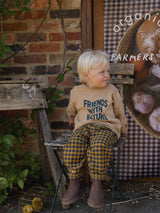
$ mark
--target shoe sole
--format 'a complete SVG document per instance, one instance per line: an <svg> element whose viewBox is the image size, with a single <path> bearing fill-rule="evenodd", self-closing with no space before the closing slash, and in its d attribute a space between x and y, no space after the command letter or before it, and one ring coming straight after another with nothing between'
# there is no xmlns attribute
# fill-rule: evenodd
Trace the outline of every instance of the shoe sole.
<svg viewBox="0 0 160 213"><path fill-rule="evenodd" d="M66 201L62 201L62 205L65 206L66 206L70 205L74 203L78 200L80 199L82 193L81 193L73 199L67 202L68 201L64 202Z"/></svg>
<svg viewBox="0 0 160 213"><path fill-rule="evenodd" d="M87 199L87 203L90 207L95 208L97 209L102 208L104 207L104 203L100 204L96 205L98 204L93 203L88 200Z"/></svg>

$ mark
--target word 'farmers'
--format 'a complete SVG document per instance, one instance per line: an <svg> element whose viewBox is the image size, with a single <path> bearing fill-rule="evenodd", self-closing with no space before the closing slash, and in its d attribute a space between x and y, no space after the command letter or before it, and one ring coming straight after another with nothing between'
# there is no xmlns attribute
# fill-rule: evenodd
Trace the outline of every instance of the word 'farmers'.
<svg viewBox="0 0 160 213"><path fill-rule="evenodd" d="M151 55L146 54L142 54L140 53L136 55L130 55L126 54L122 55L120 53L116 55L116 54L113 53L110 58L111 61L124 61L128 62L134 60L134 61L138 61L142 59L143 60L147 61L151 60L152 61L154 54L149 54ZM158 57L158 54L155 55Z"/></svg>

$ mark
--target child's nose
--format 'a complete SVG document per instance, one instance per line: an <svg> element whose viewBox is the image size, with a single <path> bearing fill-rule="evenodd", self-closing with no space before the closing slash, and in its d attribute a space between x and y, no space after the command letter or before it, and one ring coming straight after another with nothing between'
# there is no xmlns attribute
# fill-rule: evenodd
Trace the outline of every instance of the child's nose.
<svg viewBox="0 0 160 213"><path fill-rule="evenodd" d="M110 76L109 72L107 70L105 73L105 76Z"/></svg>

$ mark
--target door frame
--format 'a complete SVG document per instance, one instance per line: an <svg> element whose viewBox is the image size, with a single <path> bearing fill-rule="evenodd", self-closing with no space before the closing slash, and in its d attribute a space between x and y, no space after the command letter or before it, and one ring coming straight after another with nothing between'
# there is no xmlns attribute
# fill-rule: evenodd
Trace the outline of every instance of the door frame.
<svg viewBox="0 0 160 213"><path fill-rule="evenodd" d="M102 0L81 0L81 25L82 51L86 49L99 49L104 50L104 1Z"/></svg>

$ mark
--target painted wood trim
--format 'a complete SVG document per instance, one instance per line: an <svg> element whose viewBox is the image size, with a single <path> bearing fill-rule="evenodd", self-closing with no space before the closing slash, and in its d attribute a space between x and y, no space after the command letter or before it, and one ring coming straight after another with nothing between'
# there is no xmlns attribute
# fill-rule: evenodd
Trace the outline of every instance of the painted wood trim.
<svg viewBox="0 0 160 213"><path fill-rule="evenodd" d="M99 49L104 50L104 1L102 0L93 0L93 43L94 49Z"/></svg>
<svg viewBox="0 0 160 213"><path fill-rule="evenodd" d="M93 44L92 27L92 0L82 0L81 3L81 28L82 44L82 51L87 49L91 49L93 48Z"/></svg>

